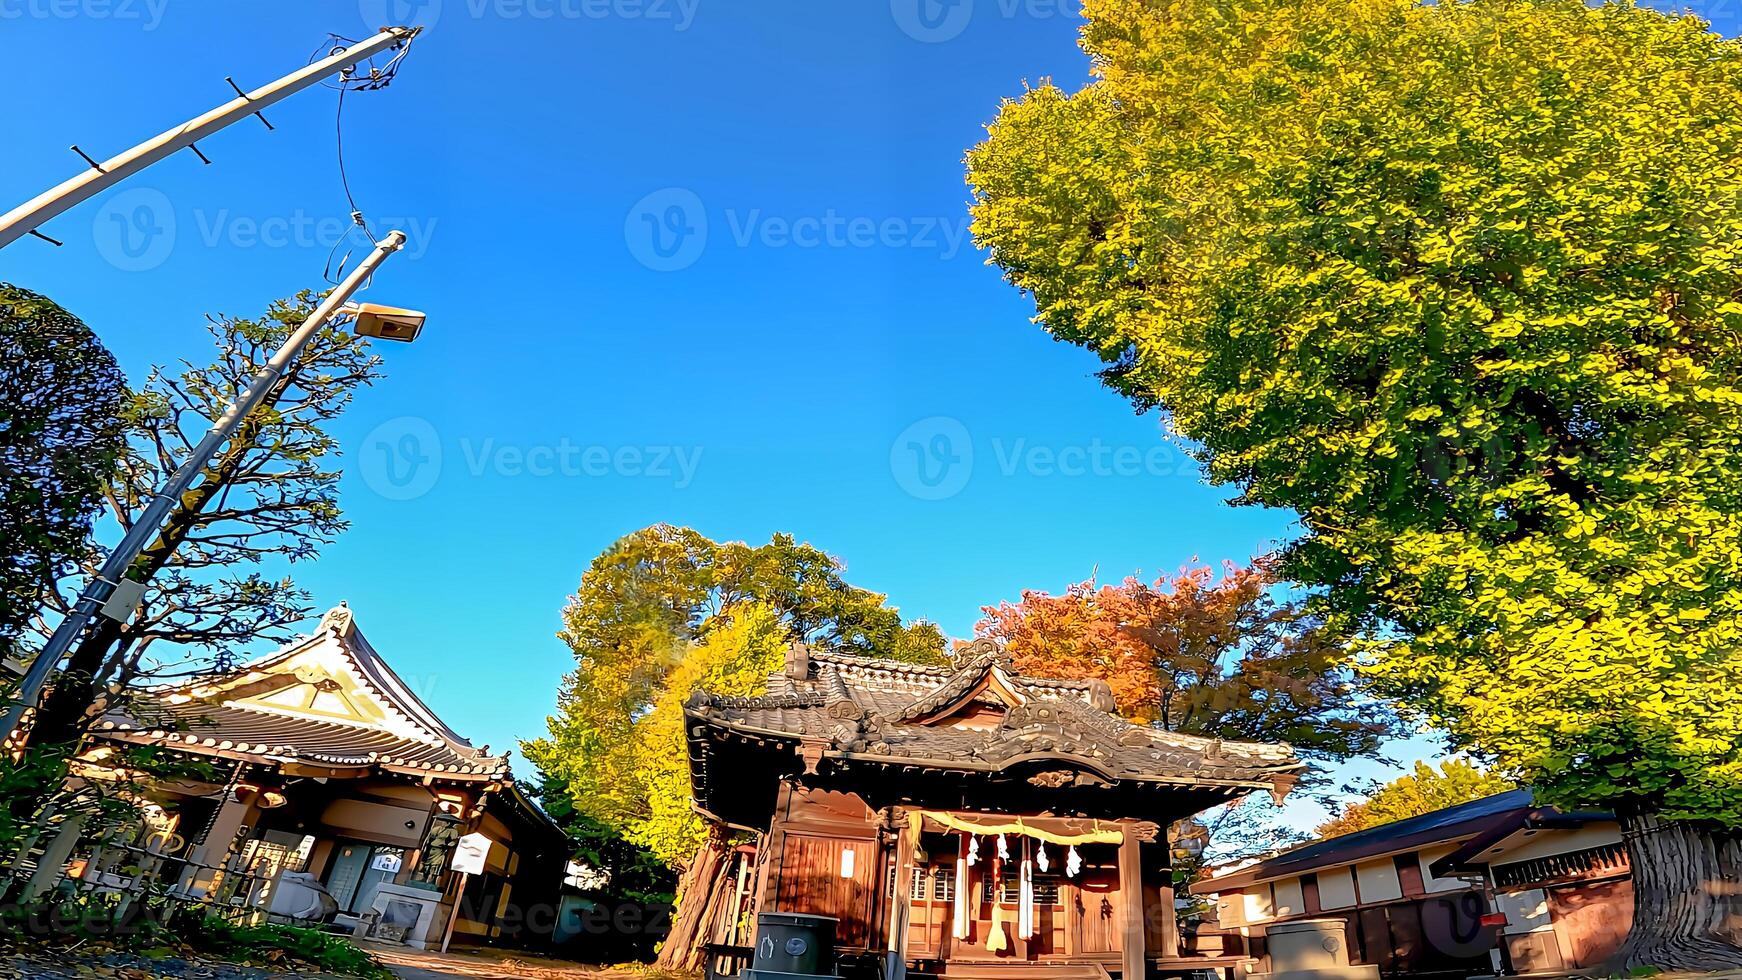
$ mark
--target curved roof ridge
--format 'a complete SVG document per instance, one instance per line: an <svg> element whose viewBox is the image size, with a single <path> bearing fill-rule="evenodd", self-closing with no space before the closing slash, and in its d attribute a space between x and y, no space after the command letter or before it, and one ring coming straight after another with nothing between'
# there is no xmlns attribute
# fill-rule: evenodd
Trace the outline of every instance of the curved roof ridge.
<svg viewBox="0 0 1742 980"><path fill-rule="evenodd" d="M959 660L954 671L946 677L938 686L914 699L899 715L900 720L908 721L934 714L969 694L990 674L999 668L1004 652L995 645L968 659ZM970 646L964 653L974 649Z"/></svg>
<svg viewBox="0 0 1742 980"><path fill-rule="evenodd" d="M931 664L847 653L820 647L810 647L810 655L813 662L819 664L835 664L852 667L886 670L897 673L922 674L937 676L947 676L955 670L954 664Z"/></svg>
<svg viewBox="0 0 1742 980"><path fill-rule="evenodd" d="M1148 725L1139 725L1127 723L1132 729L1144 732L1154 741L1183 748L1204 749L1217 749L1221 751L1260 757L1291 757L1295 754L1290 743L1282 742L1267 743L1225 739L1171 731Z"/></svg>
<svg viewBox="0 0 1742 980"><path fill-rule="evenodd" d="M356 624L354 615L347 605L342 604L328 611L323 617L320 628L331 631L351 655L364 679L384 700L412 722L446 743L459 754L470 753L473 758L486 758L486 753L449 727L398 675L372 646Z"/></svg>
<svg viewBox="0 0 1742 980"><path fill-rule="evenodd" d="M352 610L343 603L328 610L313 631L288 641L278 649L225 672L213 672L173 683L143 687L144 692L159 696L181 694L193 701L214 704L210 699L195 692L247 674L267 670L327 641L337 644L345 670L389 713L389 725L397 728L396 737L448 751L471 765L488 769L506 769L508 754L492 754L455 732L397 674L361 632ZM378 727L336 719L313 718L289 709L281 710L258 704L233 704L233 710L354 729Z"/></svg>

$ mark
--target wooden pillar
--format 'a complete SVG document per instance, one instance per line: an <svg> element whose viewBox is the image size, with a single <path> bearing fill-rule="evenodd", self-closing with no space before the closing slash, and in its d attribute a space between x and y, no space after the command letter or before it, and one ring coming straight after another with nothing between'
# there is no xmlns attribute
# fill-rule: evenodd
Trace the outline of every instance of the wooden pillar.
<svg viewBox="0 0 1742 980"><path fill-rule="evenodd" d="M912 873L919 840L914 828L903 818L896 836L896 875L889 899L891 910L889 918L888 959L885 975L886 980L906 980L905 963L908 940Z"/></svg>
<svg viewBox="0 0 1742 980"><path fill-rule="evenodd" d="M755 909L757 913L776 911L785 849L786 821L793 803L794 787L790 781L782 780L778 792L775 810L768 833L763 835L761 846L766 852L759 862L760 868L757 884ZM754 931L751 938L755 941Z"/></svg>
<svg viewBox="0 0 1742 980"><path fill-rule="evenodd" d="M1123 980L1146 980L1147 960L1144 897L1142 878L1141 844L1131 827L1125 827L1118 854L1118 871L1120 899L1120 946Z"/></svg>
<svg viewBox="0 0 1742 980"><path fill-rule="evenodd" d="M1083 914L1078 907L1082 904L1081 891L1073 879L1061 879L1061 904L1065 914L1064 951L1066 955L1075 955L1082 949L1082 922Z"/></svg>
<svg viewBox="0 0 1742 980"><path fill-rule="evenodd" d="M1172 958L1180 955L1180 944L1175 903L1175 893L1172 883L1171 862L1161 862L1157 854L1158 870L1152 873L1156 876L1153 883L1147 886L1144 893L1147 907L1146 922L1153 922L1157 926L1151 932L1156 944L1152 951L1157 957ZM1149 850L1165 852L1167 847L1166 843L1145 845Z"/></svg>

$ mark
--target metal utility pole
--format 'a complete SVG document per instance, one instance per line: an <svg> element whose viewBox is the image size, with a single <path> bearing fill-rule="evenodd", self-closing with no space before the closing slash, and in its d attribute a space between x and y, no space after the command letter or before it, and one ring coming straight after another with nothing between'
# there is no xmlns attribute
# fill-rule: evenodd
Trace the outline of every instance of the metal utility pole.
<svg viewBox="0 0 1742 980"><path fill-rule="evenodd" d="M0 249L35 230L43 223L143 169L275 103L375 55L409 42L422 29L417 27L386 27L369 39L291 73L144 142L100 164L91 160L91 168L0 217Z"/></svg>
<svg viewBox="0 0 1742 980"><path fill-rule="evenodd" d="M49 677L99 611L123 622L131 616L143 587L124 578L128 569L159 532L161 526L216 453L233 437L243 420L261 403L307 344L363 284L389 255L402 247L407 238L402 231L394 230L330 293L269 360L151 500L78 597L74 605L30 667L19 688L16 703L9 708L0 727L0 741L14 736L26 710L36 706ZM118 584L128 580L127 592L115 597ZM106 607L113 595L116 603Z"/></svg>

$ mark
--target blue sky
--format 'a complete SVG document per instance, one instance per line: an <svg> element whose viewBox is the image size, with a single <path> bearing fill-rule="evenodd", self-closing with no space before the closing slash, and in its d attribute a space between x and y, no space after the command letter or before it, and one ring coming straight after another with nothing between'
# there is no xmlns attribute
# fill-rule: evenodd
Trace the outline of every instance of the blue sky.
<svg viewBox="0 0 1742 980"><path fill-rule="evenodd" d="M1095 359L1031 325L1032 308L967 241L962 157L1003 99L1044 76L1072 88L1087 80L1074 5L1044 0L754 0L354 0L265 5L177 0L0 0L0 51L15 85L0 109L7 145L0 197L20 202L79 170L70 143L102 158L230 97L225 75L250 88L304 63L329 32L357 37L388 21L429 23L392 88L346 98L346 158L352 191L374 224L408 231L409 249L388 261L366 299L427 310L430 327L416 345L384 348L388 376L342 422L350 533L296 575L323 607L348 599L374 643L456 728L498 749L540 732L570 654L554 637L561 607L589 560L619 534L659 521L690 525L715 538L759 541L786 530L843 558L854 583L888 593L901 610L967 636L982 605L1087 577L1170 571L1192 558L1242 560L1288 538L1291 515L1228 506L1158 430L1095 380ZM276 132L247 121L203 143L211 167L184 152L46 226L63 248L28 239L6 249L0 276L58 299L96 329L136 380L154 363L206 356L205 312L255 313L271 298L316 285L348 211L335 164L333 91L309 90L268 111Z"/></svg>

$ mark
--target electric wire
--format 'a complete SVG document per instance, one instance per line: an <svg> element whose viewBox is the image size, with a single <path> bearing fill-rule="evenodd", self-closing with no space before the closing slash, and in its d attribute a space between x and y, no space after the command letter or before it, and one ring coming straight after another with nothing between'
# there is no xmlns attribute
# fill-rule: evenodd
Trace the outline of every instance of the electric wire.
<svg viewBox="0 0 1742 980"><path fill-rule="evenodd" d="M335 145L338 174L353 225L363 231L372 246L378 237L359 206L349 184L343 141L345 94L350 91L373 91L387 87L396 76L399 67L410 48L409 40L397 47L391 58L383 65L377 66L373 57L362 63L367 71L359 76L356 65L343 69L336 80L322 82L323 86L338 91L335 115ZM350 236L348 232L335 241L330 249L323 271L323 277L329 284L338 285L353 253L348 248L335 269L333 259L341 247L349 242ZM340 35L330 33L309 57L310 63L337 53L357 41Z"/></svg>

